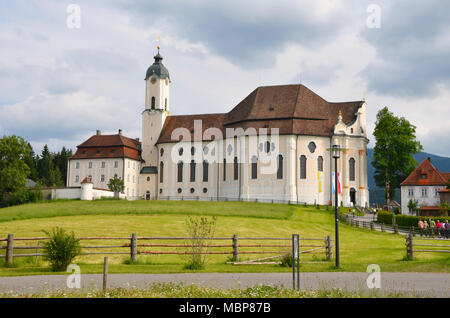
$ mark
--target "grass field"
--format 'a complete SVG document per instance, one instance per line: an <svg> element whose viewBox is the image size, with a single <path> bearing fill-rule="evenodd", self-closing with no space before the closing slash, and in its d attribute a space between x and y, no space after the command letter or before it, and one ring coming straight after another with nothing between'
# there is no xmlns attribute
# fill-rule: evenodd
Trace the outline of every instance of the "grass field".
<svg viewBox="0 0 450 318"><path fill-rule="evenodd" d="M268 237L289 237L294 233L299 233L301 237L314 237L323 238L327 235L331 235L334 242L334 217L332 211L285 205L259 203L175 201L90 201L62 201L24 205L0 210L0 237L5 237L9 232L18 237L43 236L42 230L58 226L74 231L77 236L128 236L132 233L136 233L140 236L186 236L185 223L187 215L195 214L218 215L216 235L230 237L235 233L239 236ZM444 254L421 254L413 261L405 261L405 238L399 235L376 232L352 227L341 223L340 228L341 271L366 271L368 264L378 264L384 272L450 272L450 257ZM175 255L139 256L139 263L135 265L124 264L127 256L110 256L110 273L165 273L190 272L184 269L185 258ZM234 266L226 264L227 256L221 255L213 255L208 258L208 264L202 272L283 272L291 269L273 265ZM0 276L18 275L45 274L50 272L43 261L34 264L34 258L18 258L15 267L11 268L0 267ZM82 273L101 273L103 256L80 256L74 261L81 265ZM336 271L332 262L313 264L302 264L301 270L310 272L321 271ZM112 240L101 244L118 243ZM312 260L310 255L303 259ZM326 255L318 255L319 260Z"/></svg>

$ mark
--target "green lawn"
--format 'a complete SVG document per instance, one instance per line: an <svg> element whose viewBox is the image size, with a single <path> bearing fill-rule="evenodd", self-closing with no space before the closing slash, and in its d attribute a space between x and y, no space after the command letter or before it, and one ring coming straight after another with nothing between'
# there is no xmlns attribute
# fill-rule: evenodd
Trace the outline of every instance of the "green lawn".
<svg viewBox="0 0 450 318"><path fill-rule="evenodd" d="M137 201L133 202L123 201L61 201L59 202L32 204L0 210L0 214L4 221L0 225L0 237L5 237L9 232L18 237L43 236L42 230L58 226L74 231L77 236L128 236L132 233L136 233L140 236L185 236L186 214L197 214L218 215L216 237L231 237L234 233L241 237L289 237L294 233L299 233L301 237L314 237L323 238L327 235L331 235L334 242L334 218L331 210L262 203L173 201ZM450 272L450 256L443 254L418 254L415 261L404 261L405 254L405 238L399 235L376 232L352 227L341 223L340 230L341 270L364 272L369 264L379 264L382 271L396 272ZM139 265L124 265L127 255L121 256L110 256L110 273L166 273L189 272L182 267L186 260L182 256L172 255L145 256L139 254ZM208 263L203 272L287 272L291 269L273 265L234 266L226 263L227 255L213 255L208 258ZM34 258L17 258L16 267L10 268L0 267L0 276L17 275L44 274L49 273L45 263L39 260L37 265L33 264ZM81 265L82 273L101 273L103 256L80 256L74 261ZM333 263L324 262L312 264L302 264L302 271L334 271ZM303 255L302 259L306 261L323 260L325 253L317 255ZM102 241L88 244L117 245L118 241ZM263 256L243 256L248 259ZM19 219L14 221L5 221L15 217Z"/></svg>

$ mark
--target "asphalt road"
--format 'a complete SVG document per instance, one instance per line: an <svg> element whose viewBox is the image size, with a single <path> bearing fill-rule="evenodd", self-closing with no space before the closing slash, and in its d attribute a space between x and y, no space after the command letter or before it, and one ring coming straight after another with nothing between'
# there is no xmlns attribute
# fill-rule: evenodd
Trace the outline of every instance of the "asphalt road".
<svg viewBox="0 0 450 318"><path fill-rule="evenodd" d="M301 273L301 289L309 290L339 288L345 290L356 290L368 295L374 290L379 294L384 295L390 293L401 292L413 296L438 297L450 297L450 274L434 273L381 273L381 289L368 289L367 282L370 273ZM260 284L283 286L290 289L292 285L292 274L288 273L207 273L185 274L108 274L108 287L139 288L145 288L148 284L162 282L182 283L187 285L192 284L203 286L223 288L243 288ZM68 289L66 282L68 275L47 275L41 276L0 277L0 292L7 293L32 293L49 291L57 289ZM82 290L102 289L102 274L87 274L80 276Z"/></svg>

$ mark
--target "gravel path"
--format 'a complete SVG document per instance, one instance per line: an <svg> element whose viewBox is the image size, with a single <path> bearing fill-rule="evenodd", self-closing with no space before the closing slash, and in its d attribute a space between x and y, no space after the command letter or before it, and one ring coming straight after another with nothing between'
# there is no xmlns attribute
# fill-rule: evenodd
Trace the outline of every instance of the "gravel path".
<svg viewBox="0 0 450 318"><path fill-rule="evenodd" d="M229 288L243 288L260 284L283 286L288 288L292 287L292 274L288 273L206 273L188 274L108 274L108 286L130 288L134 287L145 288L148 284L160 282L170 282L212 287ZM450 274L418 273L381 273L381 289L377 291L382 294L400 292L413 296L446 297L450 297ZM369 275L368 273L301 273L301 289L309 290L339 288L346 290L357 290L369 294L372 290L368 289L366 281ZM23 292L33 293L59 289L68 289L66 283L68 275L48 275L42 276L0 277L0 292L12 293ZM81 275L81 288L86 290L102 288L102 275L98 274Z"/></svg>

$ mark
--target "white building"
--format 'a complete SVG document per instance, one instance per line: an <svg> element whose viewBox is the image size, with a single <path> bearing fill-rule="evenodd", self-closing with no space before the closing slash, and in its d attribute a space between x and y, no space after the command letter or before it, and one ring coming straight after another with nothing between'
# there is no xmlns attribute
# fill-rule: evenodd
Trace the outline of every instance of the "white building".
<svg viewBox="0 0 450 318"><path fill-rule="evenodd" d="M401 184L401 210L402 214L412 215L416 215L416 211L410 211L408 207L410 201L417 201L417 204L420 209L420 215L438 215L440 210L439 206L440 202L440 196L439 191L445 188L445 184L450 180L450 173L442 173L433 166L430 158L426 158Z"/></svg>
<svg viewBox="0 0 450 318"><path fill-rule="evenodd" d="M135 176L137 183L126 183L126 197L184 199L274 200L326 204L333 200L332 181L334 166L329 149L336 143L343 149L338 163L339 179L339 203L349 207L352 203L361 206L368 206L367 170L366 101L330 103L302 85L290 85L258 87L228 113L170 116L170 77L158 51L153 64L148 68L145 79L146 94L144 110L142 114L142 137L141 150L137 142L131 147L120 145L125 149L132 148L135 152L133 156L109 156L108 160L119 161L119 168L104 173L106 180L116 173L121 177ZM79 146L76 154L70 159L69 172L70 184L91 174L95 186L101 185L102 170L97 166L108 158L96 157L93 144L99 143L101 149L110 147L108 142L100 141L105 137L98 134ZM136 170L130 169L129 164L141 168ZM85 167L90 161L94 167L90 169ZM124 165L126 170L119 172ZM87 149L84 158L82 152ZM81 166L76 170L77 163Z"/></svg>

